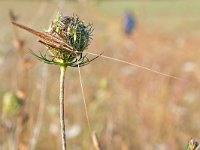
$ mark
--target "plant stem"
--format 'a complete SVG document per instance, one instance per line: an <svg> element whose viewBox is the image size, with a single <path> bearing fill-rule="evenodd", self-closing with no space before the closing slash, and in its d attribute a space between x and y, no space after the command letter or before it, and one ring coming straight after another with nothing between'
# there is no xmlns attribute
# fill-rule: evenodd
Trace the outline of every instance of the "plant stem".
<svg viewBox="0 0 200 150"><path fill-rule="evenodd" d="M43 121L44 114L45 108L45 101L47 86L47 77L48 79L47 74L48 70L47 69L47 65L45 65L47 64L43 65L42 71L41 84L41 92L40 96L38 112L37 117L36 123L34 128L33 128L31 137L30 141L30 145L29 149L31 150L35 150L35 148L37 144L39 135L40 135L42 125Z"/></svg>
<svg viewBox="0 0 200 150"><path fill-rule="evenodd" d="M60 75L60 119L61 129L62 145L62 150L66 150L67 149L66 146L66 141L65 126L64 111L64 85L65 75L66 67L64 66L60 66L60 72L61 70Z"/></svg>

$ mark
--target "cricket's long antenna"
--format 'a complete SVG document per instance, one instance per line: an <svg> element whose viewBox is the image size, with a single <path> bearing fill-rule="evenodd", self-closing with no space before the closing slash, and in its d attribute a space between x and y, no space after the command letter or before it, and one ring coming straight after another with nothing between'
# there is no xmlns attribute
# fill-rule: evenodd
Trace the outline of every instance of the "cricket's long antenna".
<svg viewBox="0 0 200 150"><path fill-rule="evenodd" d="M81 73L79 63L78 65L79 78L80 82L81 90L83 99L85 112L86 117L88 126L90 133L91 133L92 129L91 131L91 126L88 113L88 110L85 97L83 86L82 81Z"/></svg>
<svg viewBox="0 0 200 150"><path fill-rule="evenodd" d="M86 52L81 52L77 51L70 46L65 43L62 41L46 33L39 32L35 30L20 24L16 23L17 22L13 22L11 23L21 28L30 32L43 39L45 40L40 40L38 41L46 45L55 47L59 49L64 49L71 52L80 53L84 53L97 56L116 61L133 66L139 68L152 72L158 74L168 77L181 80L180 79L180 78L167 74L154 70L148 68L143 66L138 65L134 63L133 63L123 60L117 58L113 58L108 56L95 54L96 53Z"/></svg>
<svg viewBox="0 0 200 150"><path fill-rule="evenodd" d="M92 132L92 130L89 118L87 105L86 102L84 91L82 82L82 78L79 63L78 66L79 77L81 89L84 105L85 113L86 117L89 130L89 132L92 138L93 146L94 146L96 150L102 150L99 140L95 131Z"/></svg>
<svg viewBox="0 0 200 150"><path fill-rule="evenodd" d="M111 57L103 55L99 55L94 53L88 52L84 52L84 53L92 55L97 56L108 59L123 63L123 64L127 64L132 66L146 70L157 74L172 78L180 80L180 78L178 78L178 77L167 74L154 70L148 68L143 66L138 65L134 63L129 62L121 59Z"/></svg>

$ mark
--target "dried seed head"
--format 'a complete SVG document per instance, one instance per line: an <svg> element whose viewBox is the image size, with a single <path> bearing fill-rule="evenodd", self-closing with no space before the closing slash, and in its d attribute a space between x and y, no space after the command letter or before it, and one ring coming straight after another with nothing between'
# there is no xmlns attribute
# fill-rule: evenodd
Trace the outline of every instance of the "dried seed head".
<svg viewBox="0 0 200 150"><path fill-rule="evenodd" d="M80 18L74 15L70 17L71 16L63 16L60 14L59 13L53 21L49 28L48 32L54 36L61 38L64 41L69 45L71 46L76 50L80 52L83 52L89 45L92 38L92 35L93 29L91 24L85 25L84 22L79 19Z"/></svg>
<svg viewBox="0 0 200 150"><path fill-rule="evenodd" d="M52 56L54 57L61 62L71 64L73 67L73 64L81 64L86 61L88 62L87 58L83 58L82 54L81 54L89 45L92 38L92 36L93 28L91 24L85 25L84 22L79 19L79 17L74 15L70 17L71 16L62 16L62 15L58 13L56 17L52 22L48 30L48 33L64 42L71 47L77 52L81 52L76 54L69 51L58 49L54 47L48 46L47 46ZM79 56L79 58L76 57Z"/></svg>

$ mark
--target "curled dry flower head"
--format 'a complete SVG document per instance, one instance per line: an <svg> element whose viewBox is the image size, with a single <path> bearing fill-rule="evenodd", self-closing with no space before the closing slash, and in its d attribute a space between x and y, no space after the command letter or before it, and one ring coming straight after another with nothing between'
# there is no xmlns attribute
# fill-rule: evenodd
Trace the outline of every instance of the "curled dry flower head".
<svg viewBox="0 0 200 150"><path fill-rule="evenodd" d="M50 54L50 58L46 53L44 54L43 55L40 51L40 55L38 55L32 52L38 59L46 63L50 64L54 64L62 66L80 67L88 64L95 59L99 57L99 56L95 57L91 59L88 58L87 55L83 55L84 49L85 51L88 47L92 38L92 36L93 28L91 24L85 25L83 21L79 19L79 17L74 15L70 17L71 16L62 16L61 14L57 14L56 18L53 20L47 32L40 32L32 29L23 25L13 22L12 23L18 27L19 27L41 38L37 41L43 44L47 47L47 50Z"/></svg>
<svg viewBox="0 0 200 150"><path fill-rule="evenodd" d="M186 149L187 150L199 150L200 148L199 144L196 140L192 139L188 142Z"/></svg>

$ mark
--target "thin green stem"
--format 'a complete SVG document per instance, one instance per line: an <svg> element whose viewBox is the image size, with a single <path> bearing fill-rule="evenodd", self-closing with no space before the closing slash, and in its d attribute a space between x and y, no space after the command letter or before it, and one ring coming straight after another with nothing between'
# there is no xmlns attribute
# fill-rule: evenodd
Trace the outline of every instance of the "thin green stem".
<svg viewBox="0 0 200 150"><path fill-rule="evenodd" d="M67 146L66 141L65 126L64 111L64 85L65 75L66 67L64 66L60 66L60 72L61 70L60 75L60 119L61 129L62 145L62 150L67 150L66 144Z"/></svg>

